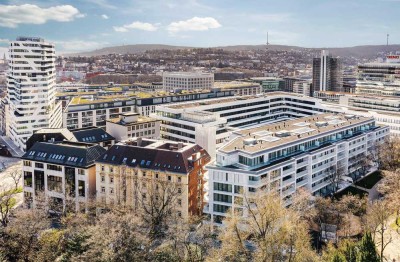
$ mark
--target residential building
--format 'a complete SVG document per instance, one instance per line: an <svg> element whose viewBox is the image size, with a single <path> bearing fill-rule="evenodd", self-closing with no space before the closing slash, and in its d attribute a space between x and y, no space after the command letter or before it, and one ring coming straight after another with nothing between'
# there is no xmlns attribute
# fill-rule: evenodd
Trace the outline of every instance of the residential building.
<svg viewBox="0 0 400 262"><path fill-rule="evenodd" d="M118 143L112 147L99 158L96 163L97 197L98 201L110 205L117 203L122 203L137 209L138 205L147 205L151 201L159 201L153 194L159 190L166 190L162 193L169 194L174 194L175 201L171 204L174 206L174 212L185 219L192 215L202 215L204 204L204 178L207 172L204 167L210 161L210 157L206 151L198 145L175 142L136 138L122 143Z"/></svg>
<svg viewBox="0 0 400 262"><path fill-rule="evenodd" d="M204 211L209 214L211 221L219 224L228 210L237 210L247 216L247 210L242 206L244 193L250 198L255 192L266 191L277 191L288 206L291 202L292 196L298 188L305 188L316 196L329 194L333 191L331 176L338 170L343 170L345 175L354 178L364 174L367 163L363 162L369 154L373 154L376 143L382 142L389 133L389 127L377 125L372 117L328 113L315 115L272 124L267 124L256 127L233 132L230 141L218 149L216 159L207 166L208 173L206 186L207 190L206 198L208 203Z"/></svg>
<svg viewBox="0 0 400 262"><path fill-rule="evenodd" d="M214 73L192 72L163 72L163 87L165 91L184 90L198 90L202 89L211 90L214 84Z"/></svg>
<svg viewBox="0 0 400 262"><path fill-rule="evenodd" d="M66 141L52 143L46 142L37 142L22 156L23 164L22 168L24 185L23 189L24 193L24 202L26 206L35 208L44 205L52 212L61 212L66 209L70 210L83 211L87 210L88 201L96 196L96 177L95 160L107 150L98 145L85 143Z"/></svg>
<svg viewBox="0 0 400 262"><path fill-rule="evenodd" d="M46 42L42 38L28 37L18 37L16 40L10 43L9 52L9 70L7 76L7 96L9 108L7 118L10 138L20 149L25 150L25 141L37 130L48 127L55 128L61 127L62 123L61 110L61 104L55 102L55 85L56 81L55 58L55 48L53 44Z"/></svg>
<svg viewBox="0 0 400 262"><path fill-rule="evenodd" d="M231 97L237 92L233 90L217 90L215 89L211 91L207 90L193 91L184 91L172 93L156 93L152 95L145 97L136 97L135 113L136 112L143 116L148 116L156 112L156 106L172 103L189 102L187 101L205 100L215 98Z"/></svg>
<svg viewBox="0 0 400 262"><path fill-rule="evenodd" d="M36 131L31 137L27 140L26 145L28 151L35 143L40 142L61 142L65 140L73 142L81 142L88 143L97 144L106 149L112 146L115 142L115 138L108 133L103 129L96 127L89 127L85 128L77 129L73 130L69 130L66 128L47 128Z"/></svg>
<svg viewBox="0 0 400 262"><path fill-rule="evenodd" d="M136 100L128 97L108 98L100 98L96 100L91 100L84 97L76 97L71 100L63 112L63 127L70 129L75 129L94 126L106 129L106 120L112 118L117 118L121 113L134 112Z"/></svg>
<svg viewBox="0 0 400 262"><path fill-rule="evenodd" d="M142 116L138 113L124 113L126 114L121 114L119 118L108 119L106 123L106 128L107 132L111 134L117 141L121 141L137 137L147 138L154 139L158 139L160 135L160 122L162 121L153 118Z"/></svg>
<svg viewBox="0 0 400 262"><path fill-rule="evenodd" d="M343 86L343 77L342 66L340 58L335 58L331 56L327 50L322 50L321 57L313 59L313 81L312 83L313 91L341 91Z"/></svg>
<svg viewBox="0 0 400 262"><path fill-rule="evenodd" d="M261 124L267 122L275 122L290 118L296 118L311 115L322 111L318 100L313 98L291 93L277 92L272 92L253 96L247 96L213 99L175 104L161 105L156 108L156 113L151 116L161 120L161 138L169 140L176 141L195 143L205 148L210 155L214 158L216 148L222 144L228 138L231 131L248 126Z"/></svg>

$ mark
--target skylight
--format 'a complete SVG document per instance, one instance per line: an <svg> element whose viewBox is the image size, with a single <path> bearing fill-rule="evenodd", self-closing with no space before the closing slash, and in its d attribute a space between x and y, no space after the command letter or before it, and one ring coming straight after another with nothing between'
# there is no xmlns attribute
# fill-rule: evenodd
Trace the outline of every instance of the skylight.
<svg viewBox="0 0 400 262"><path fill-rule="evenodd" d="M308 127L302 127L304 128L300 128L292 130L293 133L298 134L303 134L314 131L316 130Z"/></svg>
<svg viewBox="0 0 400 262"><path fill-rule="evenodd" d="M270 142L279 141L280 139L279 137L267 136L263 136L265 137L261 137L260 140Z"/></svg>
<svg viewBox="0 0 400 262"><path fill-rule="evenodd" d="M267 136L272 134L273 133L265 130L261 130L263 131L260 131L253 133L255 135L263 137L261 136Z"/></svg>

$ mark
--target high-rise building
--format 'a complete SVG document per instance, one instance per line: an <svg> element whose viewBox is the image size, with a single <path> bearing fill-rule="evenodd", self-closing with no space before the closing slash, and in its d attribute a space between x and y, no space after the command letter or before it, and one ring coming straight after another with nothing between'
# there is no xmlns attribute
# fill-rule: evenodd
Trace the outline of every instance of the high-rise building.
<svg viewBox="0 0 400 262"><path fill-rule="evenodd" d="M321 53L321 57L313 59L313 82L312 86L314 91L341 91L343 86L342 67L341 62L339 58L335 58L330 55L328 51L324 50Z"/></svg>
<svg viewBox="0 0 400 262"><path fill-rule="evenodd" d="M7 76L7 96L9 107L7 118L10 137L17 146L25 151L25 142L34 132L42 128L53 127L54 129L62 126L61 104L55 101L55 86L56 82L55 57L55 48L53 44L44 41L43 39L34 37L18 37L16 40L10 43L9 52L9 70Z"/></svg>

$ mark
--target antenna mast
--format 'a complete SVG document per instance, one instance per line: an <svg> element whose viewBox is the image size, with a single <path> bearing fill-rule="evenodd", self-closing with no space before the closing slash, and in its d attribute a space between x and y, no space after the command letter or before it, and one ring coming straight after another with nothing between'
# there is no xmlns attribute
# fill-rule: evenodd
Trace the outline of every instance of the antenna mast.
<svg viewBox="0 0 400 262"><path fill-rule="evenodd" d="M267 41L266 45L267 45L266 49L268 50L269 43L269 39L268 32L267 33Z"/></svg>
<svg viewBox="0 0 400 262"><path fill-rule="evenodd" d="M387 34L387 47L389 44L389 34Z"/></svg>

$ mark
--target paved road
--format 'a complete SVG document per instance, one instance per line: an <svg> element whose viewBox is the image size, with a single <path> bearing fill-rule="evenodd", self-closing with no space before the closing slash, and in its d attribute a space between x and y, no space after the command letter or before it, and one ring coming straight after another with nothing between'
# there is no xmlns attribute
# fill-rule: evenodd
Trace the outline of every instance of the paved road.
<svg viewBox="0 0 400 262"><path fill-rule="evenodd" d="M7 148L14 157L20 157L25 153L13 143L12 140L5 136L0 136L0 143L4 144L8 147Z"/></svg>

